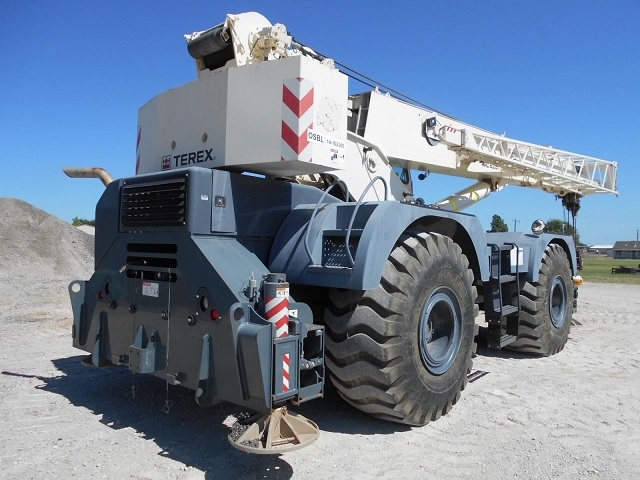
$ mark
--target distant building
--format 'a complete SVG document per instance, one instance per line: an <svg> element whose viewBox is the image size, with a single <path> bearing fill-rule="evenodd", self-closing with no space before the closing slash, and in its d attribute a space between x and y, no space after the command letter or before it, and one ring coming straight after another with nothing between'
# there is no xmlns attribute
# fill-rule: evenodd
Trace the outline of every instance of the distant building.
<svg viewBox="0 0 640 480"><path fill-rule="evenodd" d="M590 247L589 247L587 251L591 253L604 254L610 257L614 257L614 245L594 245Z"/></svg>
<svg viewBox="0 0 640 480"><path fill-rule="evenodd" d="M613 247L614 258L619 259L640 259L640 241L616 241Z"/></svg>

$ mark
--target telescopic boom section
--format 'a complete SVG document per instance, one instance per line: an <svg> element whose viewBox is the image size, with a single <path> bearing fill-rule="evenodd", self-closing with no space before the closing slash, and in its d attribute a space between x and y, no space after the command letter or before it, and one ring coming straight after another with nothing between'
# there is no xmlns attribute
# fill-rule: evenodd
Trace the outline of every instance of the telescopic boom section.
<svg viewBox="0 0 640 480"><path fill-rule="evenodd" d="M572 193L582 196L598 193L617 193L617 163L555 149L550 147L513 140L481 129L438 113L415 106L376 91L352 97L354 115L350 127L356 133L379 147L388 157L390 164L407 168L476 179L494 190L506 185L516 185L536 188L562 196Z"/></svg>
<svg viewBox="0 0 640 480"><path fill-rule="evenodd" d="M458 131L454 127L445 124L434 133L446 143L449 149L454 150L463 160L485 162L497 166L502 170L504 183L526 186L538 186L544 190L561 194L568 191L585 195L597 193L617 193L617 163L542 146L518 141L480 131L471 125Z"/></svg>

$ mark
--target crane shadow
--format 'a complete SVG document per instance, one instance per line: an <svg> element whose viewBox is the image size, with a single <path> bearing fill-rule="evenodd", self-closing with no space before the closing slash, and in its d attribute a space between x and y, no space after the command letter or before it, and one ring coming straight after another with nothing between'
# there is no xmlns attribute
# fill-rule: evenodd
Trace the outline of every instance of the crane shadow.
<svg viewBox="0 0 640 480"><path fill-rule="evenodd" d="M62 375L49 377L29 375L4 371L3 375L40 379L42 383L35 388L63 396L74 406L87 408L102 423L115 430L132 428L143 438L155 442L162 451L158 454L205 472L206 479L219 478L270 478L289 479L293 474L293 467L279 455L253 455L239 451L231 446L227 439L230 429L223 423L227 417L239 411L237 406L227 403L223 403L211 408L198 408L191 391L181 387L167 387L161 379L147 375L137 375L133 385L133 375L125 369L98 369L81 366L81 355L51 361Z"/></svg>
<svg viewBox="0 0 640 480"><path fill-rule="evenodd" d="M255 455L242 452L232 447L226 438L231 431L227 417L245 412L241 407L225 402L206 409L196 405L193 391L180 387L168 386L161 379L148 375L134 375L126 369L100 369L82 366L82 355L51 360L61 374L49 377L2 371L2 375L30 378L36 378L42 382L35 388L65 397L74 406L87 408L103 424L115 430L131 428L160 447L162 455L205 472L205 478L291 478L294 468L280 455ZM377 420L347 405L328 382L325 398L306 403L292 409L317 423L322 431L367 435L391 434L410 429L410 427Z"/></svg>

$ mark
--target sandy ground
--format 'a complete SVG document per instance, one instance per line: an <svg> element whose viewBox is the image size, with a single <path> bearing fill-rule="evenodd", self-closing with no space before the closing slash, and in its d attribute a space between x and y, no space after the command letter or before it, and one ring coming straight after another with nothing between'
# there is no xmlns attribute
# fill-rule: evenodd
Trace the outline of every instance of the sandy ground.
<svg viewBox="0 0 640 480"><path fill-rule="evenodd" d="M450 414L422 428L408 428L371 419L346 405L330 390L326 399L313 401L296 410L317 422L322 430L318 440L307 448L278 456L259 456L242 453L227 445L228 428L222 422L239 409L229 403L206 409L197 407L190 392L171 387L152 377L137 376L135 381L128 371L94 369L80 366L81 352L72 348L70 335L71 315L67 302L65 281L57 280L41 286L28 299L5 284L0 288L0 478L132 478L136 479L257 478L552 478L573 479L594 478L631 479L640 476L640 345L636 339L640 321L640 286L586 284L581 288L580 309L575 316L583 325L573 327L565 350L552 358L531 358L511 353L480 350L473 368L488 373L470 384ZM172 405L167 415L163 409L167 395Z"/></svg>
<svg viewBox="0 0 640 480"><path fill-rule="evenodd" d="M640 478L640 344L637 340L640 320L640 286L585 284L581 289L579 312L575 316L583 325L573 327L565 350L550 358L533 358L511 353L479 349L473 371L488 372L469 384L457 406L445 417L422 428L410 428L375 420L344 404L328 385L326 397L294 409L316 422L322 428L318 440L307 448L278 456L256 456L237 451L228 444L226 418L241 411L235 405L223 404L207 409L197 407L191 391L165 385L161 380L118 369L101 370L80 366L84 353L71 347L71 312L66 289L70 280L89 278L92 270L93 237L17 199L0 199L0 332L0 478L23 479L76 478L87 479L340 478L530 479Z"/></svg>

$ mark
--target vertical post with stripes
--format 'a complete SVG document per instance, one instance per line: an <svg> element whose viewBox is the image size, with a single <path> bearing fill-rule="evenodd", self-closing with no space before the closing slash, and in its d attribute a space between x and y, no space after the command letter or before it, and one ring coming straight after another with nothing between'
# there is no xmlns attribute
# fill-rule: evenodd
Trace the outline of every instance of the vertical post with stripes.
<svg viewBox="0 0 640 480"><path fill-rule="evenodd" d="M263 284L263 294L265 309L265 319L276 326L276 338L288 337L289 308L289 285L285 280L285 274L267 274ZM283 392L289 391L290 387L290 354L285 352L282 356L282 382Z"/></svg>

